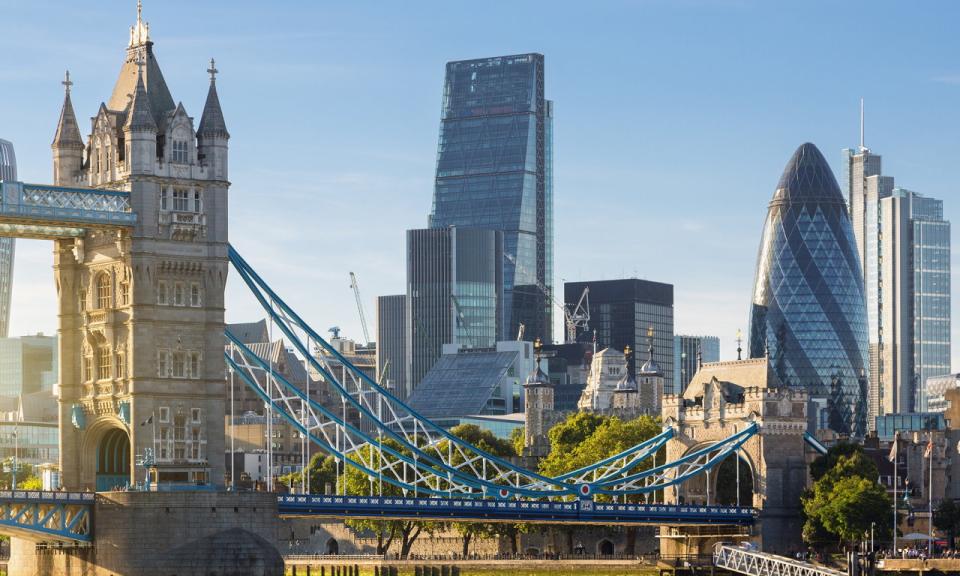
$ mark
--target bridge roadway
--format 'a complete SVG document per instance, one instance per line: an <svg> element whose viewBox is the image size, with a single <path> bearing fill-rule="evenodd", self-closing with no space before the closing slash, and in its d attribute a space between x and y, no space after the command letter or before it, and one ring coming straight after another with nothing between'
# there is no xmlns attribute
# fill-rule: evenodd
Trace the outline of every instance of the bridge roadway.
<svg viewBox="0 0 960 576"><path fill-rule="evenodd" d="M502 522L551 523L578 525L748 525L754 522L757 511L748 507L597 503L590 500L565 501L485 500L478 499L354 496L277 495L278 513L280 517L317 517ZM94 513L97 494L86 492L43 491L0 491L0 532L36 541L49 541L88 544L94 540Z"/></svg>
<svg viewBox="0 0 960 576"><path fill-rule="evenodd" d="M278 496L278 511L281 516L294 517L313 516L347 518L416 520L421 519L489 522L508 522L613 525L748 525L754 522L757 511L751 507L597 503L590 500L566 501L538 501L440 498L293 495Z"/></svg>

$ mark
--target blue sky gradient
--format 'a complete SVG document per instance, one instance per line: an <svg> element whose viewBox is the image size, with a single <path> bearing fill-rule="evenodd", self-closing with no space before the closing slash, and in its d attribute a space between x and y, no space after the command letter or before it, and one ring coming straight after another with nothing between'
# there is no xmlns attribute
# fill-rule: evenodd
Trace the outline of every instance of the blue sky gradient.
<svg viewBox="0 0 960 576"><path fill-rule="evenodd" d="M339 324L347 336L361 337L347 272L356 271L372 328L375 295L404 292L404 229L425 226L431 200L445 61L535 51L546 55L547 96L555 101L556 281L641 277L675 284L677 332L720 335L725 359L735 355L734 332L746 329L756 253L768 201L785 163L799 143L813 141L837 169L842 148L858 144L858 98L866 97L866 141L901 186L944 199L947 218L960 223L956 173L960 156L960 34L960 4L949 2L781 2L670 0L591 2L292 2L145 0L144 12L168 86L198 123L206 91L208 58L217 58L219 92L231 137L231 238L238 250L320 330ZM50 145L62 100L61 76L68 67L74 80L73 100L84 135L100 102L110 97L136 11L134 0L87 3L0 1L5 27L0 42L0 137L14 141L23 181L51 181ZM22 241L18 247L12 331L16 334L56 330L51 244ZM228 321L259 317L235 276L228 290Z"/></svg>

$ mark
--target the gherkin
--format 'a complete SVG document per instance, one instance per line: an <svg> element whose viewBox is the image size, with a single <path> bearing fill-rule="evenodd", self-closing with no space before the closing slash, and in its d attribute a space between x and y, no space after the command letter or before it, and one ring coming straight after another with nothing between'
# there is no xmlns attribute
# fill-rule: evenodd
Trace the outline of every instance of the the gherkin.
<svg viewBox="0 0 960 576"><path fill-rule="evenodd" d="M813 144L805 143L797 149L785 169L770 204L758 255L750 322L750 353L753 358L769 355L779 377L786 385L805 388L816 401L810 415L811 428L831 428L836 432L862 436L866 431L866 408L867 386L865 371L868 351L866 309L861 268L846 204L832 172L822 154Z"/></svg>

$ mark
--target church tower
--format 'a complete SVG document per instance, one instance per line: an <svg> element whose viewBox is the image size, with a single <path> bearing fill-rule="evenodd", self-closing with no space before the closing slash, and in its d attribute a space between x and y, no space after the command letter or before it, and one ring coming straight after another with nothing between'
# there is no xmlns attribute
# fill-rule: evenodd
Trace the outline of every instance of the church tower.
<svg viewBox="0 0 960 576"><path fill-rule="evenodd" d="M210 67L211 80L198 132L182 103L175 104L155 56L149 30L138 1L136 24L129 30L129 42L113 92L91 120L91 133L83 143L70 97L72 81L65 80L66 94L53 144L55 184L127 191L138 222L131 232L89 231L81 238L57 240L54 270L59 297L60 331L60 454L63 483L66 488L108 490L142 480L148 471L136 463L149 463L151 480L162 483L223 484L225 391L223 354L224 290L228 269L227 170L228 136L215 85L216 68Z"/></svg>

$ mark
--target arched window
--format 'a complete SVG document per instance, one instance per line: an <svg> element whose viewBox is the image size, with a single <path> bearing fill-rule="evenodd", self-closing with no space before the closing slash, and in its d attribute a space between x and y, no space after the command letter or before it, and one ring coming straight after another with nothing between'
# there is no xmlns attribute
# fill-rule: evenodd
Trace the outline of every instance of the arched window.
<svg viewBox="0 0 960 576"><path fill-rule="evenodd" d="M109 273L101 273L97 278L97 289L98 309L105 309L111 306L112 287L112 283Z"/></svg>
<svg viewBox="0 0 960 576"><path fill-rule="evenodd" d="M112 352L109 346L101 346L98 351L98 380L104 380L112 378Z"/></svg>

